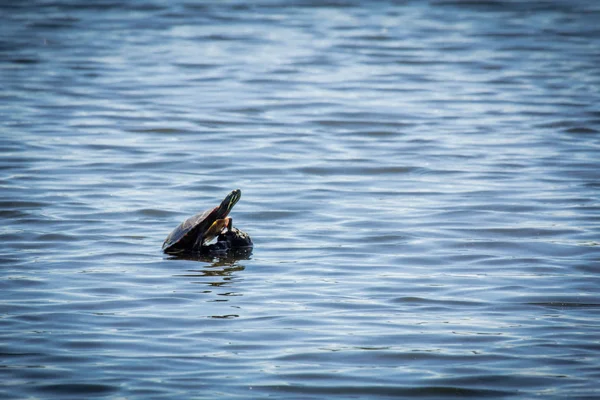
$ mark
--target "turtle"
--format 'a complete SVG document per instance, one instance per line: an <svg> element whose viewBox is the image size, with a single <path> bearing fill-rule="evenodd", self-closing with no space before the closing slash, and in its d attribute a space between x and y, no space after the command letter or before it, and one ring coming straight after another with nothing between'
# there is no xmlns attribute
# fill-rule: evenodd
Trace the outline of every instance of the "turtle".
<svg viewBox="0 0 600 400"><path fill-rule="evenodd" d="M224 199L219 206L197 214L187 219L172 231L165 240L162 246L163 251L170 254L194 251L200 252L203 246L222 233L226 227L230 232L232 228L232 219L227 217L232 208L239 200L241 196L241 191L237 189L229 193Z"/></svg>

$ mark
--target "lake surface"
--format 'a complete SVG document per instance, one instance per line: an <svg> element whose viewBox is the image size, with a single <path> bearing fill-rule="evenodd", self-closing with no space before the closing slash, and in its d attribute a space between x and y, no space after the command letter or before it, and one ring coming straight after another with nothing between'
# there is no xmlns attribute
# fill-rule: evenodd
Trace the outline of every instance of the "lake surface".
<svg viewBox="0 0 600 400"><path fill-rule="evenodd" d="M301 1L218 2L206 1L5 1L0 9L0 215L0 399L156 399L493 398L600 399L600 19L600 3L592 1ZM256 246L247 259L177 259L161 253L162 240L186 217L215 206L235 187L243 193L232 213L234 225L250 234Z"/></svg>

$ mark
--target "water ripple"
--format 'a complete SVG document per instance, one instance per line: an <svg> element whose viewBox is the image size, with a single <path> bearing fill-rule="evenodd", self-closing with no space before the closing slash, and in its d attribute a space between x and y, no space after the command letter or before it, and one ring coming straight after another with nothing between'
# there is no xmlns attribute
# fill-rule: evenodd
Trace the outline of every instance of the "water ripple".
<svg viewBox="0 0 600 400"><path fill-rule="evenodd" d="M600 8L590 1L481 2L450 0L364 3L355 1L181 2L73 2L63 4L41 1L0 5L3 18L0 53L4 137L0 138L1 229L0 372L0 398L173 398L360 397L481 398L540 397L551 399L599 397L596 372L600 359L598 342L599 186L600 76L597 71ZM184 218L216 206L232 188L241 188L244 196L231 213L235 226L251 234L256 246L251 254L235 257L171 257L160 252L162 241Z"/></svg>

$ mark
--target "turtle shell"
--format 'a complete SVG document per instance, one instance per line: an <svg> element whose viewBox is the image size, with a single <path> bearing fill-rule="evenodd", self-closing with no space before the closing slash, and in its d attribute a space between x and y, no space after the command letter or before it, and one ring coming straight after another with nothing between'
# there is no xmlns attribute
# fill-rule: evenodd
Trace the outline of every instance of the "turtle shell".
<svg viewBox="0 0 600 400"><path fill-rule="evenodd" d="M184 251L189 251L193 250L194 245L199 236L207 230L217 219L219 206L193 216L187 219L172 231L165 240L162 246L162 250L166 253L176 253Z"/></svg>

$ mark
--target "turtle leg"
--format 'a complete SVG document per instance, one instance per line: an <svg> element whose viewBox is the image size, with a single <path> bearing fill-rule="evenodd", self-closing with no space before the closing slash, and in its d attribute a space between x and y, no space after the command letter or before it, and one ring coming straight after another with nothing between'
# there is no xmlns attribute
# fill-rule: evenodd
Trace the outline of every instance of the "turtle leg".
<svg viewBox="0 0 600 400"><path fill-rule="evenodd" d="M202 245L203 245L204 237L203 235L198 235L198 236L192 248L193 251L197 251L201 249Z"/></svg>
<svg viewBox="0 0 600 400"><path fill-rule="evenodd" d="M227 220L227 229L229 233L232 229L232 218L228 217Z"/></svg>
<svg viewBox="0 0 600 400"><path fill-rule="evenodd" d="M223 219L219 219L214 222L204 233L199 243L198 244L199 248L207 243L211 242L214 238L218 237L229 223L228 217Z"/></svg>

